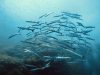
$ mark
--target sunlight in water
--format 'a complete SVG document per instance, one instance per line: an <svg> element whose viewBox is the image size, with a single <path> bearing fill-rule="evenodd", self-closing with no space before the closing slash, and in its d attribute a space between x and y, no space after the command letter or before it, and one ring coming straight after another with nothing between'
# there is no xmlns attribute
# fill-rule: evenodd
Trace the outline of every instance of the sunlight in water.
<svg viewBox="0 0 100 75"><path fill-rule="evenodd" d="M52 0L4 0L2 6L3 4L3 7L6 13L12 17L15 18L22 19L26 20L24 19L33 19L43 14L52 12L55 11L53 12L62 11L70 11L76 13L80 13L80 15L82 11L82 15L85 16L86 16L85 19L87 21L92 20L90 19L94 18L95 15L92 13L90 13L94 11L90 11L95 8L93 6L89 7L90 3L89 5L89 0L88 1L86 0L82 1L84 0L80 1L80 0L75 1L77 0L72 1L74 0L54 0L56 1ZM94 13L96 13L95 11Z"/></svg>
<svg viewBox="0 0 100 75"><path fill-rule="evenodd" d="M56 9L57 10L59 10L57 7L61 8L62 7L61 2L58 1L60 1L61 0L56 0L59 2L58 5L55 0L54 2L53 0L52 1L50 0L5 0L4 4L5 10L7 13L8 14L11 16L21 18L28 18L36 15L39 16L36 14L44 14L44 13L52 11Z"/></svg>

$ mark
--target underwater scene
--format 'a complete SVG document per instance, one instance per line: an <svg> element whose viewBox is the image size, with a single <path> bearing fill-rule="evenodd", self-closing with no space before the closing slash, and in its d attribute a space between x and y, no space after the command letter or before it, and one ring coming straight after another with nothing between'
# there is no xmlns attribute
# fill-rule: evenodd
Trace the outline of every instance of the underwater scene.
<svg viewBox="0 0 100 75"><path fill-rule="evenodd" d="M100 75L100 25L99 27L100 21L100 8L99 10L100 5L100 1L98 0L0 0L0 75Z"/></svg>

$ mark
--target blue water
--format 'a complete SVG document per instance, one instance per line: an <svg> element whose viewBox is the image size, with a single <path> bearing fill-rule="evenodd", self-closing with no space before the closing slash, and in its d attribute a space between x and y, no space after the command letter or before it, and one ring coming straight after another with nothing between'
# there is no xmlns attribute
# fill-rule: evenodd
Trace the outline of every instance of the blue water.
<svg viewBox="0 0 100 75"><path fill-rule="evenodd" d="M25 59L34 58L32 59L37 60L39 59L34 57L39 57L46 56L46 60L49 61L48 56L52 56L50 58L51 60L51 58L56 61L60 60L60 62L63 58L64 57L68 56L74 58L70 60L71 59L67 58L68 60L67 62L72 66L73 64L72 71L68 71L70 72L74 72L77 74L73 74L75 75L79 75L85 72L86 72L86 75L100 75L100 51L99 52L100 46L100 38L99 40L100 34L99 35L100 29L99 28L100 20L99 22L100 16L100 8L99 10L100 5L100 1L98 0L79 0L75 1L71 0L54 0L56 1L50 0L43 0L45 1L39 0L0 0L0 53L1 57L0 59L3 58L2 55L7 55L11 57L20 58L21 60ZM89 37L95 39L94 41L89 41L89 44L92 44L88 47L86 47L80 46L81 43L77 44L79 45L65 44L70 41L67 40L74 40L76 43L81 41L79 41L76 37L79 35L73 35L68 33L73 33L68 31L67 32L64 30L68 29L66 27L62 27L61 26L60 31L64 36L60 36L59 37L58 32L50 34L51 35L44 35L45 32L42 31L48 30L46 31L47 33L50 28L51 27L42 30L38 30L37 28L36 32L40 32L40 34L43 34L42 36L38 37L35 39L35 34L33 30L27 29L27 27L29 27L34 23L31 23L31 21L40 21L38 22L45 23L41 26L38 26L38 28L41 28L47 24L52 22L53 21L58 20L57 17L53 17L59 15L63 12L67 12L69 13L81 15L82 16L80 16L82 20L74 18L70 18L68 21L75 23L75 25L81 23L86 26L90 26L94 27L92 33L91 31L89 35L82 35L82 37ZM78 28L76 29L80 31L81 34L84 30L84 26L77 26ZM73 46L74 47L78 49L75 49L75 52L69 50L63 51L65 49L69 49L69 48L74 50ZM26 39L32 38L33 37L27 44ZM33 45L29 44L31 42L36 43L38 44ZM55 24L53 26L58 28L60 26ZM77 71L75 68L76 66L80 73L76 73ZM67 20L61 19L61 21L65 22ZM21 33L17 33L19 29L21 30ZM22 28L18 28L19 27L25 27L24 29ZM13 35L15 35L14 37L10 37ZM85 42L85 44L88 44L88 42ZM75 29L73 27L72 31ZM70 75L74 75L71 73L70 73ZM41 47L41 43L43 44ZM71 37L74 36L75 38ZM41 18L38 17L42 16L41 17ZM61 25L65 24L64 22L63 24ZM57 28L53 29L56 30L56 29ZM68 35L68 37L65 36ZM56 39L57 37L58 41ZM45 59L44 57L43 61ZM30 21L30 22L26 22L29 21ZM69 22L68 25L69 27ZM77 66L78 64L78 68Z"/></svg>

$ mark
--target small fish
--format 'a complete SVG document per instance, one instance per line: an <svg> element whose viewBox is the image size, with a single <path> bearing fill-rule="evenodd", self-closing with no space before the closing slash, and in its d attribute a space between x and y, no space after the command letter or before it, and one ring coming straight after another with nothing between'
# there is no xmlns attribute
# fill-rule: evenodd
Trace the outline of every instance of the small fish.
<svg viewBox="0 0 100 75"><path fill-rule="evenodd" d="M78 38L78 40L83 41L84 41L86 40L82 38Z"/></svg>
<svg viewBox="0 0 100 75"><path fill-rule="evenodd" d="M35 55L36 56L40 57L40 55L39 55L33 51L32 51L28 49L24 49L24 52L29 53L31 53Z"/></svg>
<svg viewBox="0 0 100 75"><path fill-rule="evenodd" d="M46 24L49 25L56 23L54 22L51 22L49 23Z"/></svg>
<svg viewBox="0 0 100 75"><path fill-rule="evenodd" d="M78 32L77 30L72 32L76 33L81 33L83 32L79 31Z"/></svg>
<svg viewBox="0 0 100 75"><path fill-rule="evenodd" d="M37 68L37 67L33 65L25 64L26 67L30 69L32 69Z"/></svg>
<svg viewBox="0 0 100 75"><path fill-rule="evenodd" d="M42 17L47 17L53 13L54 12L47 14L45 14L39 17L39 19L44 18Z"/></svg>
<svg viewBox="0 0 100 75"><path fill-rule="evenodd" d="M48 14L45 14L41 16L40 15L39 19L44 17Z"/></svg>
<svg viewBox="0 0 100 75"><path fill-rule="evenodd" d="M20 41L23 43L32 44L36 44L36 43L25 41Z"/></svg>
<svg viewBox="0 0 100 75"><path fill-rule="evenodd" d="M36 21L38 22L32 21L27 21L25 22L32 23L37 23L38 24L40 22Z"/></svg>
<svg viewBox="0 0 100 75"><path fill-rule="evenodd" d="M60 12L67 15L71 15L71 13L65 12Z"/></svg>
<svg viewBox="0 0 100 75"><path fill-rule="evenodd" d="M41 24L33 24L32 27L37 26L43 25Z"/></svg>
<svg viewBox="0 0 100 75"><path fill-rule="evenodd" d="M71 16L69 17L76 18L77 19L82 20L81 17L81 15L75 14L74 14Z"/></svg>
<svg viewBox="0 0 100 75"><path fill-rule="evenodd" d="M67 57L57 56L56 59L71 59L71 57Z"/></svg>
<svg viewBox="0 0 100 75"><path fill-rule="evenodd" d="M71 50L67 49L65 50L77 56L82 58L82 55L79 54Z"/></svg>
<svg viewBox="0 0 100 75"><path fill-rule="evenodd" d="M72 26L68 26L68 28L77 28L73 26Z"/></svg>
<svg viewBox="0 0 100 75"><path fill-rule="evenodd" d="M35 38L40 35L42 34L38 32L35 32L34 36Z"/></svg>
<svg viewBox="0 0 100 75"><path fill-rule="evenodd" d="M52 12L48 14L44 17L46 17L54 13L55 12Z"/></svg>
<svg viewBox="0 0 100 75"><path fill-rule="evenodd" d="M49 31L57 33L61 35L63 34L59 31L59 28L56 32L56 30L49 30Z"/></svg>
<svg viewBox="0 0 100 75"><path fill-rule="evenodd" d="M53 57L47 56L42 57L45 59L52 59L50 60L55 59L59 59L57 60L62 59L71 59L71 57L67 57L59 56Z"/></svg>
<svg viewBox="0 0 100 75"><path fill-rule="evenodd" d="M25 35L29 36L32 35L32 32L30 32Z"/></svg>
<svg viewBox="0 0 100 75"><path fill-rule="evenodd" d="M83 42L89 45L91 45L91 43L86 41Z"/></svg>
<svg viewBox="0 0 100 75"><path fill-rule="evenodd" d="M81 35L74 33L69 33L71 34L67 34L67 36L74 37L80 37Z"/></svg>
<svg viewBox="0 0 100 75"><path fill-rule="evenodd" d="M89 31L90 32L94 30L82 30L82 32L84 35L88 35Z"/></svg>
<svg viewBox="0 0 100 75"><path fill-rule="evenodd" d="M67 20L69 18L67 17L61 17L61 19Z"/></svg>
<svg viewBox="0 0 100 75"><path fill-rule="evenodd" d="M95 39L89 37L85 37L86 39L94 41Z"/></svg>
<svg viewBox="0 0 100 75"><path fill-rule="evenodd" d="M46 31L45 34L51 34L53 32L49 31Z"/></svg>
<svg viewBox="0 0 100 75"><path fill-rule="evenodd" d="M48 63L44 66L39 68L31 69L32 72L36 71L43 70L51 66L50 65L51 62Z"/></svg>
<svg viewBox="0 0 100 75"><path fill-rule="evenodd" d="M94 28L96 27L90 26L85 26L85 28Z"/></svg>
<svg viewBox="0 0 100 75"><path fill-rule="evenodd" d="M57 16L53 16L56 17L62 17L64 15L55 15Z"/></svg>
<svg viewBox="0 0 100 75"><path fill-rule="evenodd" d="M8 39L10 39L18 35L22 35L19 33L15 33L17 34L14 34L8 37Z"/></svg>
<svg viewBox="0 0 100 75"><path fill-rule="evenodd" d="M83 46L87 45L83 43L78 43L78 45Z"/></svg>
<svg viewBox="0 0 100 75"><path fill-rule="evenodd" d="M69 27L66 25L59 24L59 25L65 27Z"/></svg>
<svg viewBox="0 0 100 75"><path fill-rule="evenodd" d="M72 18L76 18L77 19L82 20L81 17L81 15L69 13L67 12L62 12L63 14Z"/></svg>
<svg viewBox="0 0 100 75"><path fill-rule="evenodd" d="M85 29L85 27L82 23L78 22L77 21L78 26L84 27Z"/></svg>
<svg viewBox="0 0 100 75"><path fill-rule="evenodd" d="M36 29L40 29L37 27L31 27L33 28L28 28L28 30Z"/></svg>
<svg viewBox="0 0 100 75"><path fill-rule="evenodd" d="M32 38L25 39L28 40L32 40L34 38L30 37Z"/></svg>
<svg viewBox="0 0 100 75"><path fill-rule="evenodd" d="M31 53L32 51L28 49L24 49L24 53L25 52Z"/></svg>
<svg viewBox="0 0 100 75"><path fill-rule="evenodd" d="M52 38L56 40L59 40L55 37L51 36L47 36L47 37Z"/></svg>
<svg viewBox="0 0 100 75"><path fill-rule="evenodd" d="M21 30L31 30L31 28L29 27L17 27Z"/></svg>
<svg viewBox="0 0 100 75"><path fill-rule="evenodd" d="M89 43L86 39L82 38L79 39L84 42L86 47L87 43L89 45L91 45L91 43Z"/></svg>
<svg viewBox="0 0 100 75"><path fill-rule="evenodd" d="M65 31L74 31L71 29L65 29Z"/></svg>
<svg viewBox="0 0 100 75"><path fill-rule="evenodd" d="M25 30L27 28L23 27L17 27L21 30Z"/></svg>
<svg viewBox="0 0 100 75"><path fill-rule="evenodd" d="M17 27L21 30L19 31L24 30L31 30L32 32L36 29L38 28L34 27L31 27L33 28L27 27Z"/></svg>
<svg viewBox="0 0 100 75"><path fill-rule="evenodd" d="M81 17L80 16L82 15L77 14L73 14L73 15Z"/></svg>

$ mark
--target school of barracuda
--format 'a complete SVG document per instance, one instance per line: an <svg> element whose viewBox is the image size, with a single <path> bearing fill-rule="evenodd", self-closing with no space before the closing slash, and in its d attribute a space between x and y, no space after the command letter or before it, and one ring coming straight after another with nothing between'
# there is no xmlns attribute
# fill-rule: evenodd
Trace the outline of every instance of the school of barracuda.
<svg viewBox="0 0 100 75"><path fill-rule="evenodd" d="M79 59L83 60L85 59L85 55L91 50L91 41L94 41L94 39L90 37L90 35L89 33L96 27L92 26L85 26L82 22L81 15L69 13L67 12L61 12L61 13L57 15L56 13L55 16L53 11L52 13L46 14L43 15L38 18L38 21L25 21L31 25L24 27L18 27L18 31L17 33L10 36L9 35L9 39L14 37L17 36L21 35L22 30L23 31L27 31L26 35L27 37L27 39L20 41L23 43L28 45L28 47L24 48L23 51L26 52L33 53L33 55L34 55L41 58L42 59L46 59L50 60L51 59L60 60L65 59L71 62L72 60ZM54 18L50 20L47 19L50 17ZM82 48L84 53L81 52L81 48ZM30 49L28 49L29 47L30 45Z"/></svg>

